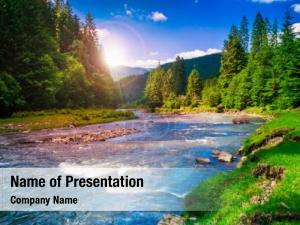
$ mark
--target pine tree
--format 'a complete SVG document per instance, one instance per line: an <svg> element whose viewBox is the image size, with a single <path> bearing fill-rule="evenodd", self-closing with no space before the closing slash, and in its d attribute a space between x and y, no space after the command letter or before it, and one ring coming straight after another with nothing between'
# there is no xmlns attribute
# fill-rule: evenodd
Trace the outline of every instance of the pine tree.
<svg viewBox="0 0 300 225"><path fill-rule="evenodd" d="M212 107L215 107L219 105L221 100L221 98L217 83L217 78L213 78L205 81L203 89L201 93L202 98L202 102L204 105L208 105Z"/></svg>
<svg viewBox="0 0 300 225"><path fill-rule="evenodd" d="M261 13L257 13L254 23L252 31L251 44L251 54L252 58L254 58L258 52L262 50L262 48L266 46L268 43L267 28L265 22L265 21L262 16Z"/></svg>
<svg viewBox="0 0 300 225"><path fill-rule="evenodd" d="M202 88L203 86L201 81L199 72L195 69L193 69L190 74L188 78L187 92L186 97L187 95L187 100L194 106L199 102L201 95Z"/></svg>
<svg viewBox="0 0 300 225"><path fill-rule="evenodd" d="M175 94L174 93L175 87L175 81L174 72L173 74L172 69L168 69L166 73L164 75L162 79L163 79L163 86L162 90L163 98L164 100L168 98L171 93Z"/></svg>
<svg viewBox="0 0 300 225"><path fill-rule="evenodd" d="M271 34L271 38L270 43L273 48L276 48L278 45L278 24L277 19L275 19L273 25L272 24Z"/></svg>
<svg viewBox="0 0 300 225"><path fill-rule="evenodd" d="M162 87L163 81L162 83L165 72L159 65L159 67L151 71L148 77L148 79L146 83L145 92L145 97L147 100L147 102L148 106L152 109L156 109L154 108L158 107L162 106L163 102L163 94L162 90L163 86Z"/></svg>
<svg viewBox="0 0 300 225"><path fill-rule="evenodd" d="M177 95L182 95L185 93L186 81L185 70L183 60L183 58L181 58L178 56L177 56L175 61L172 65L171 67L173 75L174 75L175 82L174 87L175 85L174 93Z"/></svg>
<svg viewBox="0 0 300 225"><path fill-rule="evenodd" d="M225 42L221 61L221 65L219 83L222 99L224 99L226 95L227 88L229 87L230 83L234 76L240 72L246 66L247 62L247 56L241 41L238 30L236 26L232 26L229 36L227 41Z"/></svg>
<svg viewBox="0 0 300 225"><path fill-rule="evenodd" d="M279 108L287 108L298 107L300 104L300 56L299 41L296 39L292 29L292 19L290 11L287 11L284 18L283 23L283 29L281 37L281 41L278 52L276 56L275 63L275 72L279 78L279 85L278 96L275 103Z"/></svg>
<svg viewBox="0 0 300 225"><path fill-rule="evenodd" d="M240 35L241 42L245 52L248 52L249 40L249 35L248 20L246 16L242 16L244 17L242 18L239 31Z"/></svg>
<svg viewBox="0 0 300 225"><path fill-rule="evenodd" d="M78 22L74 16L71 7L68 0L66 4L62 5L60 11L60 15L58 21L59 25L59 39L60 51L63 52L69 52L72 44L79 37L75 34L78 33Z"/></svg>

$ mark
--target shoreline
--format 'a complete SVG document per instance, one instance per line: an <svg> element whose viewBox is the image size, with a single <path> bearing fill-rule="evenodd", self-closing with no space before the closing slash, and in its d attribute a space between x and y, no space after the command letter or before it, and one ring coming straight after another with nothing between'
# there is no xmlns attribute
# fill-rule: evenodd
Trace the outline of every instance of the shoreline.
<svg viewBox="0 0 300 225"><path fill-rule="evenodd" d="M217 206L216 211L209 213L202 213L202 216L187 209L183 215L183 219L196 218L187 224L211 224L213 220L217 223L228 224L254 224L258 216L264 225L268 221L277 222L278 220L289 221L291 225L293 220L298 217L299 208L299 201L283 194L288 191L295 194L298 192L292 186L300 186L300 181L296 179L297 175L296 171L300 169L299 161L299 157L285 155L289 152L295 155L300 146L299 138L300 136L300 109L291 111L284 111L271 115L273 119L269 120L250 135L241 147L244 156L240 159L239 166L229 173L216 175L201 183L185 198L185 205L191 209L194 207L188 204L195 199L211 199L211 195L216 198ZM261 171L262 168L269 168L269 172L256 174L254 171ZM276 142L270 142L271 138L276 138L280 136L280 141ZM219 215L224 215L225 211L228 219L224 220ZM274 192L276 196L281 196L278 200L272 196ZM287 179L287 177L295 177L293 180ZM257 147L252 150L251 146ZM275 173L270 177L270 173ZM277 132L283 130L286 132ZM281 207L277 208L278 204ZM286 217L287 213L290 216Z"/></svg>
<svg viewBox="0 0 300 225"><path fill-rule="evenodd" d="M131 120L136 118L133 112L129 111L119 111L112 109L106 109L88 108L86 109L57 109L41 111L27 112L22 112L16 113L13 117L0 119L0 134L22 133L28 133L33 131L70 128L70 129L78 127L97 124L101 124L119 121Z"/></svg>

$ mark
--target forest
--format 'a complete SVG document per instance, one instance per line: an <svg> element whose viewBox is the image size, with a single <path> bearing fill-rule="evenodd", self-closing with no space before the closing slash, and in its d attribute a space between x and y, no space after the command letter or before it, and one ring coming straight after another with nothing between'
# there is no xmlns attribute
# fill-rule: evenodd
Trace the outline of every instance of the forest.
<svg viewBox="0 0 300 225"><path fill-rule="evenodd" d="M239 26L233 25L230 30L228 37L224 44L221 62L220 75L206 80L201 75L195 67L186 79L186 70L182 58L178 57L174 63L167 69L159 67L152 71L148 78L145 90L145 96L148 106L153 109L157 108L174 109L178 109L184 107L195 107L204 106L217 107L220 109L236 109L241 110L251 107L260 107L270 110L296 108L300 106L300 40L293 31L291 14L288 10L284 16L281 30L276 19L272 24L268 18L264 18L259 11L256 16L250 33L248 19L244 16L241 21Z"/></svg>
<svg viewBox="0 0 300 225"><path fill-rule="evenodd" d="M32 0L30 6L26 0L0 0L0 116L6 117L17 111L32 111L57 108L117 107L122 103L123 98L136 99L135 93L126 90L134 90L142 95L142 90L145 81L137 82L140 87L126 88L129 79L125 79L122 85L113 81L103 55L103 48L97 39L97 30L92 15L88 13L83 23L74 12L68 1L58 0L53 1L37 0ZM250 30L247 17L243 17L239 25L232 26L222 52L220 71L214 70L218 67L220 54L208 56L202 59L185 60L179 57L172 63L160 66L152 70L147 77L142 78L147 79L144 95L139 102L152 108L178 109L184 107L196 108L200 106L204 106L242 110L249 107L261 107L269 109L282 109L295 108L300 105L300 40L293 31L291 13L287 11L281 24L264 17L258 12Z"/></svg>
<svg viewBox="0 0 300 225"><path fill-rule="evenodd" d="M92 107L114 107L118 101L118 96L114 94L116 88L103 58L103 52L98 42L96 27L91 14L87 14L84 23L80 22L78 16L74 14L68 1L58 0L53 1L37 0L28 1L24 0L0 0L0 100L1 116L8 116L17 111L41 110L55 108Z"/></svg>

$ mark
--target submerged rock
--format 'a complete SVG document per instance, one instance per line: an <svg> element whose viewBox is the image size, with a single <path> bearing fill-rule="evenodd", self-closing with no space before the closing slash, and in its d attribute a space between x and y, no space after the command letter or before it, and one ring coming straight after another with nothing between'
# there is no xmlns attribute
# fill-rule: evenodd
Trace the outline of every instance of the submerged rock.
<svg viewBox="0 0 300 225"><path fill-rule="evenodd" d="M210 164L211 162L211 160L209 158L197 157L196 160L197 163L202 164Z"/></svg>
<svg viewBox="0 0 300 225"><path fill-rule="evenodd" d="M180 216L176 215L169 214L165 214L162 219L158 224L159 225L184 225L184 218Z"/></svg>

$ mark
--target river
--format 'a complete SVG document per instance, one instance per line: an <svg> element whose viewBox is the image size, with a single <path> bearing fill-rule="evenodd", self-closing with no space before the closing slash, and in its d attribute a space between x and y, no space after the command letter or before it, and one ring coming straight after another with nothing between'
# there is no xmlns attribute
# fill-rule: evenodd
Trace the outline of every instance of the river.
<svg viewBox="0 0 300 225"><path fill-rule="evenodd" d="M86 166L91 167L139 167L162 168L199 168L200 173L195 177L191 177L185 184L180 184L175 191L176 201L182 202L184 195L192 190L200 182L217 173L231 170L236 166L236 162L231 164L221 163L211 157L211 152L215 148L233 153L241 145L242 141L260 125L262 121L254 118L250 124L235 125L231 122L233 115L206 113L187 115L174 115L166 116L136 112L138 119L97 125L91 125L82 127L36 131L35 132L0 135L0 167L41 167L45 168L54 167ZM153 225L158 223L164 213L160 212L0 212L0 224L89 224L93 225L112 224L126 225L145 224ZM53 143L39 143L39 141L48 137L53 137L79 133L95 132L118 128L137 128L137 133L110 139L103 142L57 144ZM207 157L212 159L211 165L202 166L196 165L195 157ZM169 186L174 183L174 180L165 181ZM138 204L149 204L142 201ZM173 193L169 198L175 198Z"/></svg>

